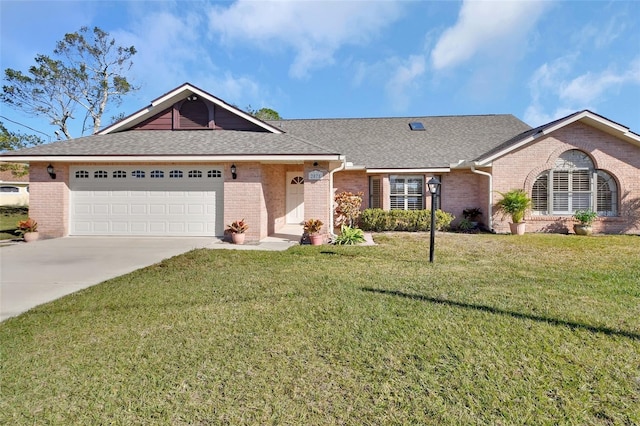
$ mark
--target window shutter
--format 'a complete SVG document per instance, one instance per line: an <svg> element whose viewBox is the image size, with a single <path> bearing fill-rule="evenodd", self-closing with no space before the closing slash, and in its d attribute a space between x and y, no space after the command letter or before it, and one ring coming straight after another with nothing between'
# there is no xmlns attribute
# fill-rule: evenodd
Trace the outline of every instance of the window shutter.
<svg viewBox="0 0 640 426"><path fill-rule="evenodd" d="M596 209L599 215L604 216L612 216L616 214L616 186L615 182L611 176L605 172L601 171L597 171L597 180Z"/></svg>
<svg viewBox="0 0 640 426"><path fill-rule="evenodd" d="M378 177L372 177L370 180L370 208L382 208L382 190L381 179Z"/></svg>
<svg viewBox="0 0 640 426"><path fill-rule="evenodd" d="M548 210L548 172L543 173L545 174L539 176L536 180L533 186L532 191L532 208L536 213L546 214Z"/></svg>

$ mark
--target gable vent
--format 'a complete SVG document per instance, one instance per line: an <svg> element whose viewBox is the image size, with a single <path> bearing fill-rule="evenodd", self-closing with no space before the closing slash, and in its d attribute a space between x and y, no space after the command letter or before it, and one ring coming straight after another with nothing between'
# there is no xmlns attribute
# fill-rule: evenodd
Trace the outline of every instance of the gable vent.
<svg viewBox="0 0 640 426"><path fill-rule="evenodd" d="M412 131L425 131L425 128L422 122L411 122L410 121L409 126Z"/></svg>
<svg viewBox="0 0 640 426"><path fill-rule="evenodd" d="M194 96L192 100L188 98L187 102L183 103L180 109L179 126L180 129L199 129L208 128L209 116L208 107L202 100L198 99Z"/></svg>

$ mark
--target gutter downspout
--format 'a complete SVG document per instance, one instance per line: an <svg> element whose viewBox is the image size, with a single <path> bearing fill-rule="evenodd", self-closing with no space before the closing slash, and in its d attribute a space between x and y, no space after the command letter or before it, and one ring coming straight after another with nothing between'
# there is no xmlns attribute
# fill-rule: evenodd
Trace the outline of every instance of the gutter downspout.
<svg viewBox="0 0 640 426"><path fill-rule="evenodd" d="M488 215L488 222L487 224L490 231L494 233L493 226L493 222L492 217L493 213L492 204L492 195L493 189L492 174L482 171L475 169L475 165L471 163L471 169L472 173L483 175L489 177L489 192L487 209Z"/></svg>
<svg viewBox="0 0 640 426"><path fill-rule="evenodd" d="M346 167L346 157L342 157L342 163L340 167L329 172L330 178L329 204L330 206L329 229L329 233L332 239L336 237L333 231L334 229L334 208L333 203L334 195L333 197L334 187L334 173L344 170Z"/></svg>

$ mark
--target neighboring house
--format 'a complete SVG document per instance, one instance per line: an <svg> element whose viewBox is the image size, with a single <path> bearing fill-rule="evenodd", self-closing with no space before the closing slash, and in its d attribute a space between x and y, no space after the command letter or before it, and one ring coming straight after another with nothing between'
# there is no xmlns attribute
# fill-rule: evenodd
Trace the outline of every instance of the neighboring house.
<svg viewBox="0 0 640 426"><path fill-rule="evenodd" d="M333 229L333 196L340 191L364 192L364 208L419 209L432 206L425 182L435 175L443 184L436 200L438 207L460 217L464 208L481 207L484 225L501 233L508 230L507 219L496 213L493 207L504 191L523 187L534 199L533 209L527 216L529 231L570 232L574 210L593 207L601 216L594 225L596 232L619 233L640 233L640 135L591 111L582 111L534 129L511 115L261 121L188 83L154 100L150 105L93 136L58 142L2 154L2 160L29 162L31 191L30 215L39 222L41 235L52 237L71 235L103 235L222 236L227 223L244 218L250 225L247 239L257 241L289 224L298 224L311 217L323 220L327 232Z"/></svg>
<svg viewBox="0 0 640 426"><path fill-rule="evenodd" d="M0 173L0 206L21 207L26 207L29 203L29 174L21 176L14 174L12 170L2 170Z"/></svg>

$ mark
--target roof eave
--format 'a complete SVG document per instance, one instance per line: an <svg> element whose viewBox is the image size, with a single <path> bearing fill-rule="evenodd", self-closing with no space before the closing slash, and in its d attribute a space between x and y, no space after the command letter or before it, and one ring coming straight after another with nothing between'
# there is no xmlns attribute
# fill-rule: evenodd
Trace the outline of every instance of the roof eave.
<svg viewBox="0 0 640 426"><path fill-rule="evenodd" d="M256 162L289 162L293 161L297 162L306 161L343 161L344 157L337 154L275 154L255 155L230 154L228 155L92 155L82 156L60 155L22 156L8 156L4 157L0 155L0 161L21 162L29 163L32 162L54 162L77 163L96 162L101 163L110 162L127 163L150 162L183 162L187 163L206 162L227 162L231 161Z"/></svg>
<svg viewBox="0 0 640 426"><path fill-rule="evenodd" d="M157 111L160 111L169 107L176 102L193 94L199 96L232 113L241 117L270 132L278 134L284 133L282 130L276 127L256 118L239 109L228 104L222 100L188 83L186 83L152 101L150 105L140 110L128 117L98 132L97 135L103 135L119 131L124 130L148 118Z"/></svg>
<svg viewBox="0 0 640 426"><path fill-rule="evenodd" d="M628 128L620 124L607 119L588 110L584 110L576 114L571 115L559 120L553 125L545 128L546 125L541 126L539 131L485 158L479 158L475 165L482 166L486 166L496 159L505 155L544 136L551 134L557 130L579 121L604 132L623 139L635 145L640 146L640 135L633 132Z"/></svg>

